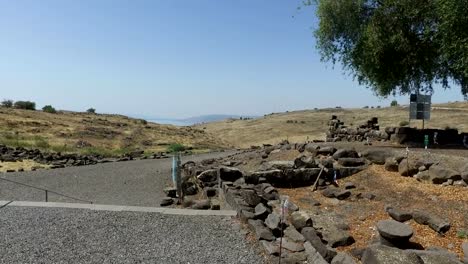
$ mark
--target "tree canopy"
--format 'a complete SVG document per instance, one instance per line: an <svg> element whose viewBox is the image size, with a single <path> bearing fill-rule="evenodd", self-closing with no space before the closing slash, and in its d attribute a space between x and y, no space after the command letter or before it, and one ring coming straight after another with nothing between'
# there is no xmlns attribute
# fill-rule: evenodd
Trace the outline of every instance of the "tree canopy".
<svg viewBox="0 0 468 264"><path fill-rule="evenodd" d="M351 72L360 84L365 85L375 91L377 95L385 97L392 94L407 94L418 91L432 92L434 84L439 83L445 88L455 85L460 85L462 93L467 100L468 90L468 0L306 0L305 5L316 5L319 25L315 33L319 50L323 61L340 62L346 71Z"/></svg>

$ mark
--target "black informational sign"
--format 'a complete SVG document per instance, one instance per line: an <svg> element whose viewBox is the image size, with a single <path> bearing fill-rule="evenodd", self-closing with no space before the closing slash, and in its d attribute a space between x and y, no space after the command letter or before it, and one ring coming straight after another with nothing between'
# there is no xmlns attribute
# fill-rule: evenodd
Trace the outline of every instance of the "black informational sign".
<svg viewBox="0 0 468 264"><path fill-rule="evenodd" d="M410 119L423 120L429 120L430 118L431 102L431 95L411 94L410 97Z"/></svg>

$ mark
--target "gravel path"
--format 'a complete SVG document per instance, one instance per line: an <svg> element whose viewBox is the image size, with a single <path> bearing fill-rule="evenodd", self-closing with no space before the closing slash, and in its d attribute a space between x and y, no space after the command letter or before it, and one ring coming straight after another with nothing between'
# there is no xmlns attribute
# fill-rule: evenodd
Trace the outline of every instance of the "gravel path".
<svg viewBox="0 0 468 264"><path fill-rule="evenodd" d="M162 159L160 160L142 160L101 164L91 166L75 167L60 169L0 174L0 177L6 178L31 185L59 192L67 195L101 204L148 206L159 206L159 202L165 195L162 190L166 186L171 184L171 159ZM0 200L45 201L45 195L44 191L36 190L0 180ZM197 161L210 158L225 157L235 152L226 152L212 153L183 157L183 162L190 160ZM62 197L49 193L49 201L58 202L80 202L75 200Z"/></svg>
<svg viewBox="0 0 468 264"><path fill-rule="evenodd" d="M263 263L262 259L245 240L239 229L239 225L229 218L213 216L187 216L165 215L154 213L97 211L79 209L13 207L8 206L0 209L0 263L162 263L166 264L175 263Z"/></svg>

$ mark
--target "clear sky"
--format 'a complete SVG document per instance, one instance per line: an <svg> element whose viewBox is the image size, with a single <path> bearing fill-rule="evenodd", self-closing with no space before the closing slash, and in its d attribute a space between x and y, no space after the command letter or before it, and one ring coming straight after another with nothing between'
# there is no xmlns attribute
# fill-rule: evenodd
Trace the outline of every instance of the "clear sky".
<svg viewBox="0 0 468 264"><path fill-rule="evenodd" d="M0 0L0 99L33 100L41 107L50 103L58 109L83 111L92 106L99 112L158 117L186 117L210 114L262 115L270 112L340 106L353 107L388 105L392 98L385 100L375 97L371 91L353 81L352 77L341 71L341 67L322 63L314 44L313 31L317 24L313 8L297 11L300 1L295 0L105 0ZM440 102L463 100L459 87L448 91L436 90L433 101ZM402 103L409 101L405 98L396 98Z"/></svg>

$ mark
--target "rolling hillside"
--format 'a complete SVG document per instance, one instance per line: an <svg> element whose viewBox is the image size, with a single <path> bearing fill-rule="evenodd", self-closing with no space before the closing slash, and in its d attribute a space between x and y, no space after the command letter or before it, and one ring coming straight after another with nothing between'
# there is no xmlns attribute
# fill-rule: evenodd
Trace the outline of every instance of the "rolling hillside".
<svg viewBox="0 0 468 264"><path fill-rule="evenodd" d="M328 109L308 110L272 114L252 120L227 120L199 125L194 128L202 129L212 134L219 136L221 140L225 141L230 144L237 147L247 147L267 143L274 144L284 139L288 139L293 142L298 142L315 139L325 139L325 133L327 129L327 122L333 114L336 115L349 126L357 126L372 117L378 117L381 127L392 126L398 126L400 122L408 120L408 106L400 106L396 107L389 107L377 109L340 109L332 108ZM426 123L426 127L437 128L444 128L448 127L457 128L462 131L468 132L468 102L453 103L433 105L432 115L432 119ZM422 121L412 121L411 126L422 126Z"/></svg>
<svg viewBox="0 0 468 264"><path fill-rule="evenodd" d="M40 111L32 111L7 108L0 108L0 144L44 149L60 152L96 153L108 156L117 156L137 149L149 152L165 151L169 145L176 143L199 150L217 149L225 145L205 130L189 127L178 127L170 125L162 125L139 119L134 119L119 115L92 114L62 111L55 114L47 113Z"/></svg>

